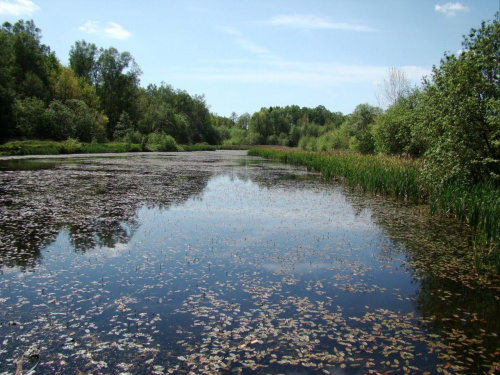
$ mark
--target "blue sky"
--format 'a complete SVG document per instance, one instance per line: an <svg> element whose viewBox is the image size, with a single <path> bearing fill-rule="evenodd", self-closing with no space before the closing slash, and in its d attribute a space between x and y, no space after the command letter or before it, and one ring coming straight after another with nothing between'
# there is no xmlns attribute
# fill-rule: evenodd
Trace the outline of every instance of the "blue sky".
<svg viewBox="0 0 500 375"><path fill-rule="evenodd" d="M499 0L442 1L420 0L247 0L241 1L203 0L118 0L0 0L0 22L14 22L19 19L33 19L42 32L42 42L50 46L63 64L67 65L70 47L78 40L85 40L105 48L113 46L121 52L129 51L142 69L141 85L166 83L193 94L204 94L212 112L228 117L234 110L237 114L257 112L261 107L295 105L311 107L323 105L330 110L350 114L359 103L377 104L376 94L380 83L391 67L402 69L414 84L420 84L422 76L429 74L433 65L438 65L444 52L457 53L461 47L462 36L485 20L492 20L499 8Z"/></svg>

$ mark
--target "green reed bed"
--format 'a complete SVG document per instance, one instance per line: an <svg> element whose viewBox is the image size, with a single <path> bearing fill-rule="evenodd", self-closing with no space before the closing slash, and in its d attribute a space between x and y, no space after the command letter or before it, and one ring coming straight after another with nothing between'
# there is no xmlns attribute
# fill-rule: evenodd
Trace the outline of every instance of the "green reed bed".
<svg viewBox="0 0 500 375"><path fill-rule="evenodd" d="M419 166L414 162L402 159L374 156L369 156L350 153L318 153L305 151L285 150L270 148L254 148L249 151L249 155L258 156L279 161L290 164L306 166L310 170L319 172L327 179L340 180L351 188L379 195L397 198L419 203L423 196L423 191L419 184Z"/></svg>
<svg viewBox="0 0 500 375"><path fill-rule="evenodd" d="M339 180L351 188L379 195L402 199L415 203L429 203L431 213L456 217L469 228L475 269L479 272L487 265L496 268L496 272L500 274L500 190L497 184L490 182L471 186L457 185L449 185L439 188L423 185L420 176L421 165L414 161L393 157L361 155L352 153L320 153L288 149L268 148L264 147L251 149L249 155L258 156L283 162L288 164L305 166L310 170L319 172L327 179Z"/></svg>
<svg viewBox="0 0 500 375"><path fill-rule="evenodd" d="M500 190L497 184L490 182L484 182L473 186L455 185L451 184L437 189L430 194L429 203L432 213L437 212L455 216L469 228L474 252L474 260L475 266L478 271L486 264L490 264L496 267L498 272L500 272Z"/></svg>

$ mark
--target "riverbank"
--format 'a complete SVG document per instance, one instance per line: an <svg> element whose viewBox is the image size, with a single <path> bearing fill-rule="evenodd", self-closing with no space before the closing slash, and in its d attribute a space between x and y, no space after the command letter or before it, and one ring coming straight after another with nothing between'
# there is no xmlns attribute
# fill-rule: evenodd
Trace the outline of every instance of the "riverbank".
<svg viewBox="0 0 500 375"><path fill-rule="evenodd" d="M112 153L151 151L139 144L120 142L94 143L87 143L69 139L61 142L32 140L24 141L15 141L9 142L0 146L0 156L15 156L38 155L53 155L76 154L89 154ZM248 149L248 146L218 145L210 145L203 143L204 144L184 145L176 146L178 151L213 151L222 149L231 150Z"/></svg>

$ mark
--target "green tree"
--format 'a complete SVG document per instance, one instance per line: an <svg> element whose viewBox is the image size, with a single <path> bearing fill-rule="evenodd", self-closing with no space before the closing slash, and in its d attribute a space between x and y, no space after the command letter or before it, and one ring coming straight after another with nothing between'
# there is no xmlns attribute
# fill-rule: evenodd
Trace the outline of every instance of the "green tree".
<svg viewBox="0 0 500 375"><path fill-rule="evenodd" d="M134 119L139 90L139 77L142 72L129 52L119 53L117 49L112 47L106 50L101 49L99 58L97 62L98 66L96 85L96 90L101 102L102 107L109 120L108 127L108 138L112 138L116 125L122 112L127 111Z"/></svg>
<svg viewBox="0 0 500 375"><path fill-rule="evenodd" d="M89 107L83 100L70 99L64 104L71 110L73 127L73 137L82 142L93 142L91 141L101 142L105 141L106 127L106 117L101 112Z"/></svg>
<svg viewBox="0 0 500 375"><path fill-rule="evenodd" d="M246 112L239 116L237 121L236 122L236 126L241 129L246 130L250 129L249 128L250 122L251 117L249 113Z"/></svg>
<svg viewBox="0 0 500 375"><path fill-rule="evenodd" d="M50 122L50 127L48 135L50 139L57 141L62 141L68 138L75 138L75 128L74 115L71 109L58 100L53 100L46 111L46 115Z"/></svg>
<svg viewBox="0 0 500 375"><path fill-rule="evenodd" d="M350 116L346 119L341 128L341 131L351 138L350 141L350 149L354 151L366 154L375 152L375 142L372 133L372 127L378 116L382 115L382 111L379 107L375 107L365 103L358 105Z"/></svg>
<svg viewBox="0 0 500 375"><path fill-rule="evenodd" d="M123 140L129 134L133 133L134 131L134 125L129 115L126 111L125 111L121 113L119 120L115 128L115 130L113 138L117 140Z"/></svg>
<svg viewBox="0 0 500 375"><path fill-rule="evenodd" d="M16 124L19 134L26 139L42 139L50 137L50 130L51 122L46 113L46 105L42 99L29 97L22 99L17 99L14 104L13 109Z"/></svg>
<svg viewBox="0 0 500 375"><path fill-rule="evenodd" d="M71 47L70 52L69 61L71 69L73 70L78 77L83 77L88 83L93 85L97 84L98 72L98 61L101 51L97 48L95 44L82 40L75 42L74 46Z"/></svg>
<svg viewBox="0 0 500 375"><path fill-rule="evenodd" d="M492 178L499 181L500 175L500 23L495 20L488 23L484 21L479 29L473 29L463 40L463 52L458 56L447 54L443 58L439 67L433 67L432 78L425 82L425 134L431 143L426 157L425 170L427 179L439 184L452 181L473 182Z"/></svg>
<svg viewBox="0 0 500 375"><path fill-rule="evenodd" d="M372 131L375 141L375 145L376 151L380 153L398 155L407 154L413 157L419 157L423 155L427 148L427 143L426 138L422 133L422 114L423 110L422 99L422 91L415 89L405 96L401 96L386 112L378 117Z"/></svg>
<svg viewBox="0 0 500 375"><path fill-rule="evenodd" d="M12 73L14 57L12 52L10 36L1 28L0 31L0 50L2 51L0 54L0 142L4 142L17 134L14 118L14 105L16 96L13 73Z"/></svg>
<svg viewBox="0 0 500 375"><path fill-rule="evenodd" d="M41 30L37 28L32 20L28 21L21 20L12 25L8 23L4 23L2 27L2 32L10 38L10 46L12 57L12 75L18 94L24 97L37 97L47 102L51 99L50 80L51 71L60 69L59 62L48 46L41 43Z"/></svg>

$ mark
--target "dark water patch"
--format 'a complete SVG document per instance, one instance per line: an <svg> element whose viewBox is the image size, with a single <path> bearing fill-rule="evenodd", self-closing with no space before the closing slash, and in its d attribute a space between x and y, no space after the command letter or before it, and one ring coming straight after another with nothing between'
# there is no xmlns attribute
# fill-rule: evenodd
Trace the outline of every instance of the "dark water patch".
<svg viewBox="0 0 500 375"><path fill-rule="evenodd" d="M57 167L64 163L68 163L73 164L78 162L74 160L64 159L52 159L48 160L42 159L35 159L17 158L19 159L10 158L12 159L0 160L0 171L29 171L49 169Z"/></svg>

